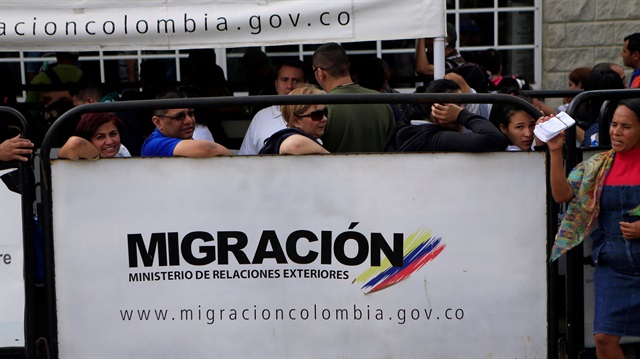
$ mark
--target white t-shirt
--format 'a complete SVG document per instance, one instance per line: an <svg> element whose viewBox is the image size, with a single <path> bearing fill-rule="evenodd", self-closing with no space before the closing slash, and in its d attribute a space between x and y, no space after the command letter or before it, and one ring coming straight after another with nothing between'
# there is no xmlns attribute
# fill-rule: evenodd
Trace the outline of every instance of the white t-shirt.
<svg viewBox="0 0 640 359"><path fill-rule="evenodd" d="M215 142L213 138L212 134L207 126L202 124L196 124L192 138L195 140L207 140L213 142Z"/></svg>
<svg viewBox="0 0 640 359"><path fill-rule="evenodd" d="M264 141L274 133L287 127L280 111L280 106L275 105L261 110L254 116L251 122L243 140L241 147L238 153L240 155L250 155L257 154L264 145Z"/></svg>
<svg viewBox="0 0 640 359"><path fill-rule="evenodd" d="M119 151L117 153L114 157L131 157L131 155L127 148L123 145L121 143Z"/></svg>

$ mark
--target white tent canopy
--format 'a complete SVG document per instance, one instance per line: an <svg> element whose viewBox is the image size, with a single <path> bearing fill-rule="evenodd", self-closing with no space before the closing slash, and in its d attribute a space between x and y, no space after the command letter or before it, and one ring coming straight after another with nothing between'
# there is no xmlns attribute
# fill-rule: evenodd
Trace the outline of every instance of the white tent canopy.
<svg viewBox="0 0 640 359"><path fill-rule="evenodd" d="M147 50L160 50L190 48L216 48L292 44L407 39L423 37L445 37L445 0L273 0L266 1L231 0L70 0L66 1L34 0L1 0L0 5L0 51L44 51Z"/></svg>

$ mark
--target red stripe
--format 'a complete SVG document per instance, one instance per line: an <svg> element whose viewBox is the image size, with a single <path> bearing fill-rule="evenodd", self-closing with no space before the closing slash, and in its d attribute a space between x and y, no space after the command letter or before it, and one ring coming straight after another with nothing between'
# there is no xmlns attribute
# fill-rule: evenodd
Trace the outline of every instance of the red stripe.
<svg viewBox="0 0 640 359"><path fill-rule="evenodd" d="M444 249L445 245L440 245L435 248L429 253L421 259L415 261L392 277L388 278L372 288L368 293L372 293L381 290L399 282L407 278L416 271L439 255Z"/></svg>

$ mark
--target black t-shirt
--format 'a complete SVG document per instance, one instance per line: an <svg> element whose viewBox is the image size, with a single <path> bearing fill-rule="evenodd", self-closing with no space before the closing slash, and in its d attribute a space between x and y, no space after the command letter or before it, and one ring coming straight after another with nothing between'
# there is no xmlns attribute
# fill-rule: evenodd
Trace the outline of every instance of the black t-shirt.
<svg viewBox="0 0 640 359"><path fill-rule="evenodd" d="M259 152L259 154L279 154L279 150L281 145L284 140L293 135L301 135L306 137L314 141L316 141L315 139L303 131L295 128L285 128L275 133L266 140L264 146Z"/></svg>

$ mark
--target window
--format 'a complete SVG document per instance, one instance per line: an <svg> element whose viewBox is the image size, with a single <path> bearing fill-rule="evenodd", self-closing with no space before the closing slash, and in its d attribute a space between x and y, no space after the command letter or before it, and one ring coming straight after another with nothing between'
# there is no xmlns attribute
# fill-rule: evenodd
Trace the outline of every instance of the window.
<svg viewBox="0 0 640 359"><path fill-rule="evenodd" d="M499 50L502 58L502 75L520 75L527 79L530 83L537 84L541 83L541 27L540 0L447 0L447 21L455 25L458 32L458 49L469 62L480 56L482 51L491 48Z"/></svg>
<svg viewBox="0 0 640 359"><path fill-rule="evenodd" d="M478 62L483 50L493 48L499 50L502 57L504 75L520 74L535 85L541 83L541 25L540 0L447 0L447 21L455 25L458 35L457 48L467 60ZM153 59L159 60L165 65L169 81L180 81L185 78L187 50L170 51L98 51L81 53L80 64L84 71L95 80L105 83L124 83L137 81L141 62ZM411 92L415 87L414 68L414 39L349 43L343 44L353 62L361 57L376 56L386 60L391 70L391 87ZM37 72L55 60L53 53L26 52L0 52L0 64L17 74L22 84L27 84ZM223 69L235 92L242 93L247 89L247 79L242 77L242 60L247 48L216 49L217 62ZM283 46L264 46L259 49L268 55L271 65L276 65L285 57L301 59L310 65L315 45L287 45Z"/></svg>

